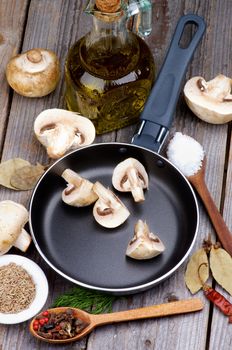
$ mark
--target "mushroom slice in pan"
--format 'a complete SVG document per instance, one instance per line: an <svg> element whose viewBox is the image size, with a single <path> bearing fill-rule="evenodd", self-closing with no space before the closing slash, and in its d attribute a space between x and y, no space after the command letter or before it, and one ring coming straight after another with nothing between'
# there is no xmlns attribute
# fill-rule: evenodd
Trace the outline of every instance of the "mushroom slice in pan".
<svg viewBox="0 0 232 350"><path fill-rule="evenodd" d="M165 246L164 245L158 236L154 235L150 230L147 224L141 220L138 220L138 221L135 226L134 235L132 239L129 243L126 251L126 255L134 259L140 260L153 258L154 257L160 254L165 250Z"/></svg>
<svg viewBox="0 0 232 350"><path fill-rule="evenodd" d="M148 188L148 176L146 171L143 165L137 160L133 158L128 158L117 165L114 170L112 180L113 185L116 190L123 192L131 192L135 202L140 202L145 200L144 196L143 189Z"/></svg>
<svg viewBox="0 0 232 350"><path fill-rule="evenodd" d="M220 74L213 79L207 82L205 79L199 76L194 77L187 81L184 88L184 93L185 99L189 107L196 116L205 121L209 123L217 124L221 124L226 123L232 120L232 79Z"/></svg>
<svg viewBox="0 0 232 350"><path fill-rule="evenodd" d="M118 197L109 189L105 188L100 182L96 182L93 186L93 191L97 194L99 198L95 204L93 209L93 213L94 217L99 224L105 227L110 228L114 228L119 226L124 223L130 214L128 210Z"/></svg>
<svg viewBox="0 0 232 350"><path fill-rule="evenodd" d="M68 151L79 148L83 146L91 144L95 138L95 128L92 122L87 118L80 115L76 113L61 109L55 109L51 109L45 110L38 115L35 121L34 126L34 131L36 136L41 143L46 147L49 157L54 158L58 158L64 155Z"/></svg>
<svg viewBox="0 0 232 350"><path fill-rule="evenodd" d="M81 207L87 206L91 204L96 201L98 197L94 191L93 190L93 184L88 180L82 177L71 169L66 169L62 174L61 176L66 180L68 184L65 190L63 190L62 195L62 200L67 204L72 206Z"/></svg>
<svg viewBox="0 0 232 350"><path fill-rule="evenodd" d="M22 205L10 200L0 201L0 255L7 253L10 249L13 246L19 249L24 252L27 250L31 242L31 237L26 231L23 227L27 222L29 217L27 209Z"/></svg>

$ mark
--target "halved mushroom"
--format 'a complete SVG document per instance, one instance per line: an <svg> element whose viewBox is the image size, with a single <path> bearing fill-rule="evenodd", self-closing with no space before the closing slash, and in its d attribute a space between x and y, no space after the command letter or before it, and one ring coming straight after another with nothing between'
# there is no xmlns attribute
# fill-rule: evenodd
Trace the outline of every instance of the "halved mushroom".
<svg viewBox="0 0 232 350"><path fill-rule="evenodd" d="M58 158L64 155L68 151L79 148L83 146L91 144L95 138L95 128L93 124L89 119L78 114L67 110L53 108L55 109L51 109L45 110L38 115L34 123L34 131L36 136L41 143L46 147L49 157L54 158Z"/></svg>
<svg viewBox="0 0 232 350"><path fill-rule="evenodd" d="M137 160L133 158L128 158L117 165L114 170L112 179L112 183L115 189L122 192L131 192L135 202L140 202L145 200L143 190L144 189L148 188L148 176L146 171L143 165Z"/></svg>
<svg viewBox="0 0 232 350"><path fill-rule="evenodd" d="M6 70L6 77L9 84L18 94L28 97L41 97L47 95L53 91L56 87L59 81L60 77L60 64L58 59L55 53L51 51L46 49L36 48L15 56L9 61Z"/></svg>
<svg viewBox="0 0 232 350"><path fill-rule="evenodd" d="M70 169L66 169L62 174L61 176L68 182L68 184L65 190L63 190L62 195L62 200L67 204L72 206L81 207L87 206L95 202L98 198L97 194L93 191L93 183L86 179L81 177L81 176L72 170Z"/></svg>
<svg viewBox="0 0 232 350"><path fill-rule="evenodd" d="M31 242L31 237L26 231L23 227L27 223L29 215L27 209L22 205L10 200L0 201L0 255L7 253L10 249L13 246L19 249L24 252L27 250Z"/></svg>
<svg viewBox="0 0 232 350"><path fill-rule="evenodd" d="M194 77L187 81L184 88L184 94L187 104L194 114L203 120L209 123L217 124L221 124L226 123L232 120L232 79L220 74L213 79L207 82L205 79L199 76Z"/></svg>
<svg viewBox="0 0 232 350"><path fill-rule="evenodd" d="M109 189L104 187L100 182L96 182L93 186L93 191L97 194L99 198L95 204L93 210L93 214L96 221L101 225L108 228L114 228L119 226L124 223L130 214L128 210L118 197Z"/></svg>
<svg viewBox="0 0 232 350"><path fill-rule="evenodd" d="M165 250L165 246L164 245L158 236L153 234L150 230L147 224L141 220L138 220L138 221L135 226L133 239L129 242L126 252L126 255L134 259L140 260L153 258L154 257L160 254Z"/></svg>

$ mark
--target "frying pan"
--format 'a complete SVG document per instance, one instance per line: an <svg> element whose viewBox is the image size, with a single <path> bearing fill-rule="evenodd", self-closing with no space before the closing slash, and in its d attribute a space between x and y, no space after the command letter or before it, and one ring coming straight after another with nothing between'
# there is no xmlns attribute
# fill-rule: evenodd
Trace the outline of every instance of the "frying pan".
<svg viewBox="0 0 232 350"><path fill-rule="evenodd" d="M197 201L191 186L182 173L166 159L158 153L168 132L173 116L181 86L181 82L193 53L205 30L205 25L203 19L195 15L186 15L179 20L167 56L141 116L141 125L131 144L123 143L101 143L88 146L70 153L57 161L46 171L37 184L33 192L30 203L30 215L29 224L33 240L38 251L47 263L58 273L65 278L81 286L114 294L130 294L145 290L161 282L171 275L182 264L189 254L195 242L198 227L199 217ZM99 225L94 219L92 213L92 206L81 208L71 207L62 202L61 193L66 185L61 175L66 168L70 168L89 180L93 182L100 181L103 185L112 189L112 175L115 165L129 157L137 158L145 167L149 176L149 189L145 194L145 201L141 203L134 203L130 193L116 193L127 207L131 214L124 224L114 229L107 229ZM153 232L157 233L166 246L164 253L152 259L139 261L126 257L125 253L127 245L133 235L134 226L138 219L146 220ZM187 48L180 48L180 40L186 24L192 24L196 26L196 31Z"/></svg>

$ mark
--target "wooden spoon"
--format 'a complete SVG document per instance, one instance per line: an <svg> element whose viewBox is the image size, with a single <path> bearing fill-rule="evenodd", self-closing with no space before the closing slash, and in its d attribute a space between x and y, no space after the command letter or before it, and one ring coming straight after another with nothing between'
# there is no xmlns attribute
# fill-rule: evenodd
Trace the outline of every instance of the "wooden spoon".
<svg viewBox="0 0 232 350"><path fill-rule="evenodd" d="M35 318L31 321L30 326L30 331L32 335L40 340L51 343L67 343L71 342L76 341L85 336L89 333L96 327L102 325L120 322L128 321L172 315L187 313L198 311L203 309L203 304L201 300L196 298L197 299L192 299L170 302L165 304L155 305L147 307L111 313L95 315L76 308L62 307L50 309L48 311L55 313L65 312L68 309L73 309L75 317L80 319L86 323L87 325L82 331L72 338L59 340L57 339L47 339L37 334L37 333L33 328L33 323Z"/></svg>
<svg viewBox="0 0 232 350"><path fill-rule="evenodd" d="M232 256L232 235L225 223L222 216L218 210L210 194L205 182L205 178L206 158L204 158L201 169L197 173L187 178L194 187L198 193L202 200L217 234L220 241L225 250Z"/></svg>

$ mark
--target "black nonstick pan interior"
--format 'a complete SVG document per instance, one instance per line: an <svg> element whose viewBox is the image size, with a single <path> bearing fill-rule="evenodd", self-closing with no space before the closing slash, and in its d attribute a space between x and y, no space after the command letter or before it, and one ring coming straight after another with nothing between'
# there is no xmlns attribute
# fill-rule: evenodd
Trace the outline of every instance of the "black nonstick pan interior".
<svg viewBox="0 0 232 350"><path fill-rule="evenodd" d="M76 151L58 160L45 174L40 180L33 193L30 205L30 227L33 239L39 252L51 267L63 276L73 282L86 287L118 294L128 294L144 290L162 281L173 273L183 262L188 255L195 241L198 225L198 209L194 192L186 179L172 164L155 152L159 150L166 136L172 121L183 78L190 60L205 30L205 25L203 19L195 15L186 15L179 20L165 61L140 118L142 122L138 132L134 137L132 145L115 143L93 145ZM125 193L116 193L128 208L131 214L126 222L118 228L112 229L103 228L94 219L92 213L92 206L81 208L71 207L62 202L61 194L66 185L61 175L66 168L70 168L89 180L93 182L100 181L104 186L112 188L111 184L113 171L117 164L129 157L137 158L145 167L149 176L149 189L145 194L145 202L138 204L133 201L131 194ZM160 237L166 247L164 253L150 260L137 261L125 256L128 243L133 236L134 226L139 219L145 220L152 231ZM183 49L179 45L184 29L189 24L195 24L197 29L188 47Z"/></svg>
<svg viewBox="0 0 232 350"><path fill-rule="evenodd" d="M51 167L40 180L32 195L30 209L30 227L34 242L41 255L53 269L69 280L83 286L113 293L122 294L137 292L146 289L170 276L180 265L189 253L194 243L198 225L198 210L194 192L185 177L170 163L164 158L154 152L129 144L110 143L90 146L74 152L62 158ZM107 187L113 189L111 182L113 170L117 164L129 157L133 157L139 160L145 167L149 176L149 190L145 192L145 201L141 203L135 203L130 193L123 193L113 190L128 208L131 214L126 222L118 228L112 229L103 228L94 219L92 211L93 206L82 208L70 207L61 200L61 193L67 184L60 175L66 168L70 168L91 181L99 181ZM137 261L127 257L125 253L127 245L133 234L134 226L138 219L145 220L154 233L158 234L167 248L162 255L149 260Z"/></svg>

